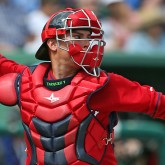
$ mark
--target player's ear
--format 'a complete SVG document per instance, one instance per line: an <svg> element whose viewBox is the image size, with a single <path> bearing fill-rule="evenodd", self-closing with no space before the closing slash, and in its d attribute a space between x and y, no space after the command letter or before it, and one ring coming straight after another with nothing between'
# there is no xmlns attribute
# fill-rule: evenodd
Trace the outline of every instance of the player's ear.
<svg viewBox="0 0 165 165"><path fill-rule="evenodd" d="M57 50L57 43L55 39L48 39L47 42L47 44L50 50L55 51Z"/></svg>

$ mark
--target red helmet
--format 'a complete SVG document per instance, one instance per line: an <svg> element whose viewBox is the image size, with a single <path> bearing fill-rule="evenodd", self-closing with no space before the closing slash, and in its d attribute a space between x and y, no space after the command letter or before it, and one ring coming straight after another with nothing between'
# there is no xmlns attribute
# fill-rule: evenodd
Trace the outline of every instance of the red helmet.
<svg viewBox="0 0 165 165"><path fill-rule="evenodd" d="M68 8L64 10L57 13L53 14L47 22L43 29L42 34L41 33L43 43L40 47L35 55L37 59L49 61L48 51L47 44L46 45L47 40L51 38L55 38L57 42L59 48L60 48L68 52L75 63L84 69L88 74L96 76L99 76L99 67L101 63L104 50L105 43L103 40L103 32L102 27L100 22L96 16L91 10L85 9L76 9ZM79 29L84 30L86 29L91 31L91 36L89 40L89 38L77 39L73 39L70 37L69 41L66 37L66 31L71 36L72 36L72 31L75 29ZM75 42L79 40L87 40L89 41L89 45L87 49L85 51L77 42ZM60 45L61 41L65 42L67 46L65 48ZM60 35L61 35L65 36L61 39Z"/></svg>

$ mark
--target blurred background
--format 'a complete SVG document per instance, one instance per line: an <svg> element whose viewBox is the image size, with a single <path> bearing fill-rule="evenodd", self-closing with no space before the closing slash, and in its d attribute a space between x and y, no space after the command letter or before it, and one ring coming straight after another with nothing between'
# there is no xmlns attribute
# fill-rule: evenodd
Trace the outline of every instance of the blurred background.
<svg viewBox="0 0 165 165"><path fill-rule="evenodd" d="M86 8L92 9L102 22L106 42L105 53L102 65L102 68L110 72L114 72L122 75L132 80L140 82L143 85L147 84L154 87L158 91L165 93L165 0L87 0L89 1L81 0L0 0L0 52L9 58L23 64L30 65L39 62L34 58L34 54L41 44L41 39L40 34L45 23L51 14L59 10L67 7ZM136 113L119 113L119 123L115 128L116 133L115 137L115 153L117 157L119 165L165 165L165 122L160 120L154 120L145 115ZM0 165L24 165L25 153L25 145L23 139L23 131L21 123L19 111L17 106L11 107L0 105Z"/></svg>

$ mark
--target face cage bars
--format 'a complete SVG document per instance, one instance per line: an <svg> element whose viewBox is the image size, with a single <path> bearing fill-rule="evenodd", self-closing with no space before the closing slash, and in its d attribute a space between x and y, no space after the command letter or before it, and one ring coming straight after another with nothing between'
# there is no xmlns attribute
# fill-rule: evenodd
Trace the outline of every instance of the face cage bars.
<svg viewBox="0 0 165 165"><path fill-rule="evenodd" d="M97 19L97 22L100 28L94 27L91 26L91 20L84 10L83 9L76 11L74 14L80 11L82 11L86 17L87 18L79 18L82 20L87 20L88 24L88 26L77 26L73 27L72 25L72 21L71 18L66 18L64 23L64 27L56 30L56 36L57 44L59 48L68 52L69 50L69 45L71 42L74 46L75 45L74 42L77 41L84 41L82 40L90 41L90 45L88 47L85 51L80 51L85 54L84 55L81 61L81 63L77 63L71 55L71 57L74 62L85 70L85 72L89 74L90 75L94 76L99 77L100 73L100 70L97 65L97 61L99 60L99 56L100 48L101 46L105 46L105 41L99 36L103 36L104 32L102 29L100 22ZM94 37L98 37L97 36L100 38L89 39L72 39L72 30L74 30L75 29L92 29L92 31L97 30L100 32L97 34L95 33ZM92 47L95 42L99 43L97 44L98 46L96 56L93 60L95 60L95 67L91 68L90 65L83 65L85 59L88 54L92 53L94 52L91 52ZM66 39L67 37L65 32L64 36L64 39L59 38L58 33L59 30L64 30L69 31L70 35L70 39ZM65 42L66 44L66 48L62 47L61 46L59 41ZM67 21L69 20L71 20L70 28L69 26L68 28ZM92 11L93 15L95 14Z"/></svg>

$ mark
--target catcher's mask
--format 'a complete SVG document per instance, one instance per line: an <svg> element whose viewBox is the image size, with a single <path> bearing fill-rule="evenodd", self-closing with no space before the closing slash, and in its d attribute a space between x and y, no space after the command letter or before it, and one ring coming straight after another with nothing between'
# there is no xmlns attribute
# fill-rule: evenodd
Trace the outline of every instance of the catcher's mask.
<svg viewBox="0 0 165 165"><path fill-rule="evenodd" d="M42 34L41 33L43 43L40 47L36 53L35 57L40 60L50 61L49 60L47 42L48 39L55 38L57 42L58 47L68 52L70 55L72 59L77 65L81 67L89 74L95 76L99 76L100 72L99 67L101 63L103 55L105 43L103 39L103 32L101 24L96 16L91 10L85 9L77 9L67 8L67 9L54 14L53 14L47 22L43 29ZM87 38L83 38L81 39L72 37L73 31L76 30L89 30L91 34L91 36ZM87 41L89 42L88 47L84 50L78 42L79 41ZM63 42L64 42L66 46L61 46L62 41ZM69 33L69 38L68 36Z"/></svg>

